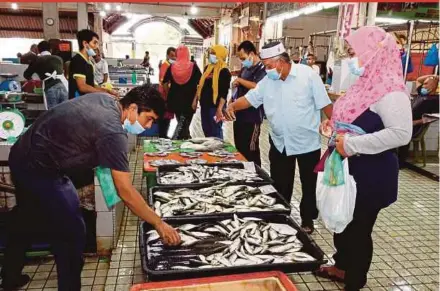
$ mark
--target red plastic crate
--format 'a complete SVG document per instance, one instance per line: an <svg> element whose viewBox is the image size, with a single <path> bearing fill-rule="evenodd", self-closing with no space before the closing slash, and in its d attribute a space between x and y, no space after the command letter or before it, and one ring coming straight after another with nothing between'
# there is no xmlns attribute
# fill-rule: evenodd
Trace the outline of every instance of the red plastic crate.
<svg viewBox="0 0 440 291"><path fill-rule="evenodd" d="M288 277L282 272L273 271L271 272L262 272L237 275L221 276L206 278L169 281L146 283L135 285L131 288L131 291L145 291L149 290L160 291L222 291L226 290L231 291L298 291L297 289Z"/></svg>

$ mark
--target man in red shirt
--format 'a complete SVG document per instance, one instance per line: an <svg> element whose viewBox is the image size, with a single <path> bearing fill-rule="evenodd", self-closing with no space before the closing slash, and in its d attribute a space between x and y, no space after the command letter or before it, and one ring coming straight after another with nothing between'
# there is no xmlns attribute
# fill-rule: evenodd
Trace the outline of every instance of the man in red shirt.
<svg viewBox="0 0 440 291"><path fill-rule="evenodd" d="M161 63L159 74L159 91L164 99L167 102L168 85L163 85L163 80L166 73L171 64L176 60L176 49L173 47L169 47L166 52L167 56L165 61ZM159 137L164 138L168 138L168 133L170 122L174 118L174 113L167 110L163 118L158 121L159 129Z"/></svg>

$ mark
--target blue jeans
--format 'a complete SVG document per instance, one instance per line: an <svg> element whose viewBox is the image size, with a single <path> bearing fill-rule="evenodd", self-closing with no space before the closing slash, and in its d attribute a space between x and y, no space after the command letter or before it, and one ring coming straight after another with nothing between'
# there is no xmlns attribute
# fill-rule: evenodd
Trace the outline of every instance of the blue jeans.
<svg viewBox="0 0 440 291"><path fill-rule="evenodd" d="M31 169L27 166L25 154L10 152L9 163L12 179L16 189L17 205L7 227L8 231L4 263L1 273L3 280L8 280L12 282L20 275L24 265L26 251L34 238L40 236L43 229L48 238L51 245L57 267L58 279L58 290L80 291L81 287L81 272L83 265L83 252L86 241L86 229L80 207L78 195L75 188L70 179L65 176L47 173Z"/></svg>
<svg viewBox="0 0 440 291"><path fill-rule="evenodd" d="M45 93L47 102L48 109L50 109L55 106L63 102L68 100L68 92L66 88L62 82L60 82L47 89Z"/></svg>
<svg viewBox="0 0 440 291"><path fill-rule="evenodd" d="M203 107L202 105L201 110L201 119L202 127L205 137L216 137L222 139L223 139L222 125L224 123L222 122L217 123L214 119L216 112L217 108L215 107Z"/></svg>

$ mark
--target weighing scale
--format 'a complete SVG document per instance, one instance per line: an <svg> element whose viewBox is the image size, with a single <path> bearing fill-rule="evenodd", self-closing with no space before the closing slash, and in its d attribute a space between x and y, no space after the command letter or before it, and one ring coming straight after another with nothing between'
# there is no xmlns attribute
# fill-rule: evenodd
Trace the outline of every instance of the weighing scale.
<svg viewBox="0 0 440 291"><path fill-rule="evenodd" d="M0 83L0 91L20 92L21 92L21 86L19 82L14 80L17 76L18 78L18 74L12 74L2 73L0 76L1 78L6 79Z"/></svg>

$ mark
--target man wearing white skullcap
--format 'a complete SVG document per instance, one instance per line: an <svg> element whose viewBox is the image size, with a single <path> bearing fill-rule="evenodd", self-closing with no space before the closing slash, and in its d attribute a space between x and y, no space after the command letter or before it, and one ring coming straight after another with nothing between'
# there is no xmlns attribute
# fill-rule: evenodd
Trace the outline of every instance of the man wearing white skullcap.
<svg viewBox="0 0 440 291"><path fill-rule="evenodd" d="M332 105L321 79L310 67L304 65L292 63L282 43L276 42L265 45L262 49L260 56L266 68L266 77L258 83L256 87L229 105L226 111L226 119L231 120L235 119L235 112L251 107L257 108L262 104L270 126L270 150L269 155L271 172L271 176L275 183L275 188L290 202L292 196L296 161L298 161L303 194L300 206L300 212L303 230L311 234L314 229L313 220L317 218L318 212L316 205L316 186L317 174L313 171L320 159L321 147L319 128L321 118L320 113L322 109L329 119L332 111Z"/></svg>

